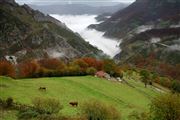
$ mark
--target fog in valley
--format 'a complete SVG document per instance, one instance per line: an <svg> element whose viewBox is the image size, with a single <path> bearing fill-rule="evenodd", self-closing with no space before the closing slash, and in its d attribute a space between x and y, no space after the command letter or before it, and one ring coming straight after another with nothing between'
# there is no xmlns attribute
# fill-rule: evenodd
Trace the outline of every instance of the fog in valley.
<svg viewBox="0 0 180 120"><path fill-rule="evenodd" d="M103 37L103 34L105 33L92 29L94 30L86 28L91 24L98 24L98 23L95 18L98 15L63 15L51 14L51 16L59 20L67 25L67 27L68 27L75 32L79 33L83 38L91 44L97 47L105 53L112 57L116 55L116 54L120 52L119 46L119 42L117 40L113 39L111 39Z"/></svg>

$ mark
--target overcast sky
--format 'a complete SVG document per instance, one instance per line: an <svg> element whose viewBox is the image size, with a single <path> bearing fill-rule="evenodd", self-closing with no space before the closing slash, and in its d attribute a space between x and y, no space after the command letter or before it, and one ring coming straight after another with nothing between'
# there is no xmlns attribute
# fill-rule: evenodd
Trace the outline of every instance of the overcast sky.
<svg viewBox="0 0 180 120"><path fill-rule="evenodd" d="M81 2L85 3L86 2L90 3L88 2L100 2L98 3L103 2L121 2L130 3L136 1L134 0L17 0L15 1L21 4L25 4L23 3L30 4L58 4L65 3L69 3L69 4L77 2L77 3Z"/></svg>

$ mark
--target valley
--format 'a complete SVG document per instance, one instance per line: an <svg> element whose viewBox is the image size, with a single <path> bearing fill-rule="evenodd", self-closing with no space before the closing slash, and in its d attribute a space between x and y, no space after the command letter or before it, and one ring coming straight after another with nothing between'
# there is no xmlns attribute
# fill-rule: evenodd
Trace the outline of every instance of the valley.
<svg viewBox="0 0 180 120"><path fill-rule="evenodd" d="M103 1L65 0L37 0L0 0L0 120L180 120L180 20L180 0L104 0Z"/></svg>
<svg viewBox="0 0 180 120"><path fill-rule="evenodd" d="M67 27L68 27L75 32L76 32L80 35L88 42L92 45L97 47L97 48L101 50L106 54L110 56L112 58L118 53L120 52L120 48L118 47L120 43L119 40L115 39L113 39L107 38L102 35L105 33L96 30L88 29L87 27L92 24L98 24L97 20L94 18L98 16L96 15L60 15L52 14L51 16L61 21L67 25Z"/></svg>

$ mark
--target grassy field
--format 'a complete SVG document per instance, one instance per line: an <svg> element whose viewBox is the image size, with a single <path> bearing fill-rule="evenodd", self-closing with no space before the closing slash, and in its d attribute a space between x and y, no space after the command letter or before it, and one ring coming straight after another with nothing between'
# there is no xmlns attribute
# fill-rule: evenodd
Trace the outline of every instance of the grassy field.
<svg viewBox="0 0 180 120"><path fill-rule="evenodd" d="M131 87L124 83L110 81L103 79L97 78L90 76L86 76L84 77L67 77L49 78L27 79L23 79L15 80L8 78L4 77L0 77L0 98L5 99L8 97L12 97L17 102L27 104L31 104L32 99L36 97L40 97L55 98L60 100L64 106L64 109L61 111L63 115L76 116L79 112L79 107L74 108L69 105L69 102L73 101L77 101L80 105L84 102L92 99L96 99L102 101L106 103L114 106L121 112L123 119L126 119L129 113L134 110L143 111L147 111L149 106L148 105L151 99L152 98L159 94L155 89L150 87L144 88L143 83L136 81L128 81L135 87ZM38 88L40 87L45 87L48 89L45 91L39 91Z"/></svg>

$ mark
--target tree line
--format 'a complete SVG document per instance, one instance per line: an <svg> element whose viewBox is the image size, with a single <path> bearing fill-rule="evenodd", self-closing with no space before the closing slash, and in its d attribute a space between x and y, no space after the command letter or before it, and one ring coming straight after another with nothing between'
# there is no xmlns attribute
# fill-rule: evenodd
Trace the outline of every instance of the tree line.
<svg viewBox="0 0 180 120"><path fill-rule="evenodd" d="M45 77L52 77L71 76L76 76L93 75L98 71L103 71L108 73L112 76L117 77L121 77L122 75L122 71L120 67L112 60L107 59L105 60L98 60L94 58L86 57L85 58L81 58L72 60L67 62L65 62L61 60L53 58L44 59L36 60L28 60L21 62L16 65L13 64L5 60L1 60L0 63L0 75L4 76L8 76L14 78L26 78Z"/></svg>

